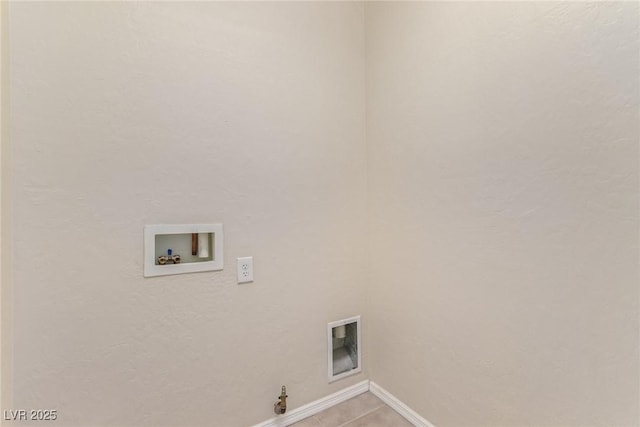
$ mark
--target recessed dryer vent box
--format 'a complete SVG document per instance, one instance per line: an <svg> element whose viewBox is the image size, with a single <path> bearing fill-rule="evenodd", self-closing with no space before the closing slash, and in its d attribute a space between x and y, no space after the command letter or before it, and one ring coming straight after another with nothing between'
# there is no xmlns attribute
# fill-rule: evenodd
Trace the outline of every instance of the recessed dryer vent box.
<svg viewBox="0 0 640 427"><path fill-rule="evenodd" d="M350 318L328 323L328 371L329 383L351 375L361 372L362 368L361 359L361 333L360 316Z"/></svg>
<svg viewBox="0 0 640 427"><path fill-rule="evenodd" d="M147 225L144 229L144 276L147 277L219 270L223 270L223 224L174 224L172 225Z"/></svg>

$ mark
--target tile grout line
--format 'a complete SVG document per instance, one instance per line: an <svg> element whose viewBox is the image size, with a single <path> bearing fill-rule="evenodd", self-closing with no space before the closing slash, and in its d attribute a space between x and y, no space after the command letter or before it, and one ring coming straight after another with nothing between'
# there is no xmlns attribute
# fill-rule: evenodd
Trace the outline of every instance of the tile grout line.
<svg viewBox="0 0 640 427"><path fill-rule="evenodd" d="M349 425L351 423L371 414L372 413L381 409L384 408L385 404L382 405L369 411L368 411L338 426L336 427L345 427Z"/></svg>

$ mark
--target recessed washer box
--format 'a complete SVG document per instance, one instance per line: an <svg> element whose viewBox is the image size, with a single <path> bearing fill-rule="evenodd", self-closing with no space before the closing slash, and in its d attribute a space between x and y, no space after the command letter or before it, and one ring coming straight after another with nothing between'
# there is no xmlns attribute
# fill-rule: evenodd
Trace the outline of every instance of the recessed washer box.
<svg viewBox="0 0 640 427"><path fill-rule="evenodd" d="M223 224L159 224L157 225L145 225L144 230L144 277L180 274L196 272L223 270Z"/></svg>

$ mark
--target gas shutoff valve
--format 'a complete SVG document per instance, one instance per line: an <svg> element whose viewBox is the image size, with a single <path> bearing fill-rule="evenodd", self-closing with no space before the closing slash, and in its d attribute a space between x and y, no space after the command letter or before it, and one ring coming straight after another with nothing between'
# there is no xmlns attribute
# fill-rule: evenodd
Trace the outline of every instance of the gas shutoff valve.
<svg viewBox="0 0 640 427"><path fill-rule="evenodd" d="M281 395L278 397L279 401L278 402L274 404L274 412L277 414L284 414L286 411L286 398L288 397L286 393L286 388L283 384L281 391Z"/></svg>

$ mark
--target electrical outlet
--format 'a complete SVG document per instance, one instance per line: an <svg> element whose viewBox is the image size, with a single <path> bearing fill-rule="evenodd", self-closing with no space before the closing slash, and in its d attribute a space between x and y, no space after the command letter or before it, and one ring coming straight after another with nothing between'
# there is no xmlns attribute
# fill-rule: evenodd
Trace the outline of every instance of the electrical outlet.
<svg viewBox="0 0 640 427"><path fill-rule="evenodd" d="M238 283L245 283L253 281L253 257L238 257L237 260L237 279Z"/></svg>

